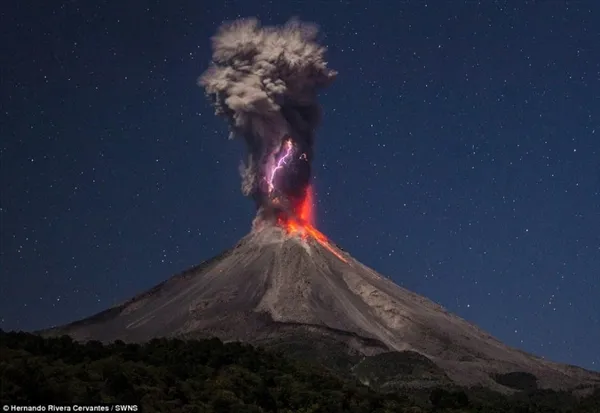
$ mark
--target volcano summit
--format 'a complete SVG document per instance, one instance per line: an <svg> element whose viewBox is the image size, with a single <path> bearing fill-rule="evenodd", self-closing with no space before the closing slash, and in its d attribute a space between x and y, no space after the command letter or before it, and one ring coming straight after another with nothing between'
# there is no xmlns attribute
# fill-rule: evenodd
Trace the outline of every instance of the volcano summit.
<svg viewBox="0 0 600 413"><path fill-rule="evenodd" d="M310 184L313 136L321 114L316 99L317 91L331 82L335 76L324 60L325 49L315 42L317 32L314 26L294 21L280 28L260 28L257 21L250 19L224 25L213 39L213 63L199 81L213 100L217 113L227 118L233 135L244 139L249 150L248 160L242 169L243 193L255 199L258 211L250 233L229 250L168 280L131 300L89 318L42 332L46 335L68 334L78 340L123 341L139 342L158 337L202 338L215 336L225 340L237 340L285 351L289 354L308 356L353 373L364 381L379 381L381 371L400 366L388 379L404 385L424 386L441 384L482 385L505 391L516 388L515 377L542 388L569 389L600 386L600 374L575 367L550 362L506 346L485 332L427 299L400 287L356 260L325 237L312 224L312 192Z"/></svg>

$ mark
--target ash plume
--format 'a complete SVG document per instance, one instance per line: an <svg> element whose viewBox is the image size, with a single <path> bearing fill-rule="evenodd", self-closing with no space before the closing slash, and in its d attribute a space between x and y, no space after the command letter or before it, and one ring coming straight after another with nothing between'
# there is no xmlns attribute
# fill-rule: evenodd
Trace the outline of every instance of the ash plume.
<svg viewBox="0 0 600 413"><path fill-rule="evenodd" d="M226 117L231 131L230 137L241 137L246 141L248 152L247 162L241 164L242 192L255 200L259 209L269 204L268 174L274 167L286 140L292 140L295 151L293 158L276 180L277 193L293 205L303 198L311 177L314 133L322 115L317 100L317 92L332 83L337 73L327 67L325 56L326 48L317 43L318 27L312 24L292 20L282 26L272 27L261 27L258 19L248 18L223 24L212 38L213 55L210 66L197 82L212 100L217 114Z"/></svg>

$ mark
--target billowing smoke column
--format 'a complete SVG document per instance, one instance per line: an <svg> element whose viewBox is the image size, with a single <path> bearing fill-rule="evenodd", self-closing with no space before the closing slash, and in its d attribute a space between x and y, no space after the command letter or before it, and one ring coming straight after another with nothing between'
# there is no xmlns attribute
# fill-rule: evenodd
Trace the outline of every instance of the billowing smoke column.
<svg viewBox="0 0 600 413"><path fill-rule="evenodd" d="M272 212L283 209L296 215L300 213L310 183L314 133L320 121L320 110L317 100L317 92L331 83L336 76L336 72L328 68L324 57L326 49L315 41L318 31L317 26L293 20L281 27L261 27L256 19L245 19L224 24L212 39L213 53L211 66L199 79L198 84L205 88L207 95L212 98L217 114L227 117L231 130L231 136L244 137L249 151L247 163L241 167L243 193L256 201L261 219L277 217Z"/></svg>

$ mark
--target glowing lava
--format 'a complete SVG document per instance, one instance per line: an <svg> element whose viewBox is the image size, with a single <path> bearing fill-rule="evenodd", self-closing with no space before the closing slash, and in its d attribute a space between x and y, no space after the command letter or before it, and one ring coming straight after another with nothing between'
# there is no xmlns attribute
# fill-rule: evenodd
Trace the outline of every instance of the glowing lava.
<svg viewBox="0 0 600 413"><path fill-rule="evenodd" d="M305 197L299 208L299 215L301 219L311 225L315 226L314 217L313 190L312 186L310 185L306 188Z"/></svg>
<svg viewBox="0 0 600 413"><path fill-rule="evenodd" d="M312 187L309 186L306 191L306 195L298 209L298 216L293 216L281 214L279 217L277 222L279 226L285 229L287 233L297 235L305 240L310 236L312 238L342 261L347 263L347 261L330 243L327 237L313 226L313 194Z"/></svg>

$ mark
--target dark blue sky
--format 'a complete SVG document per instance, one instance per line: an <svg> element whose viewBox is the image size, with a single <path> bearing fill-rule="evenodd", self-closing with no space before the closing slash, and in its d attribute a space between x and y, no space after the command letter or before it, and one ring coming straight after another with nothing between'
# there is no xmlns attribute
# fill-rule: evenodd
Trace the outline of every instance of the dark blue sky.
<svg viewBox="0 0 600 413"><path fill-rule="evenodd" d="M338 80L321 96L325 119L317 134L315 169L319 228L358 259L407 288L431 298L509 344L551 359L600 370L600 97L600 7L593 2L542 2L505 7L503 2L441 2L232 1L178 1L10 2L2 9L1 122L1 269L0 328L30 330L73 321L122 301L231 246L250 230L254 204L241 195L238 166L245 149L242 141L228 141L226 121L215 116L196 79L209 65L210 38L222 21L255 15L267 24L283 23L292 15L320 24L331 67L339 71Z"/></svg>

